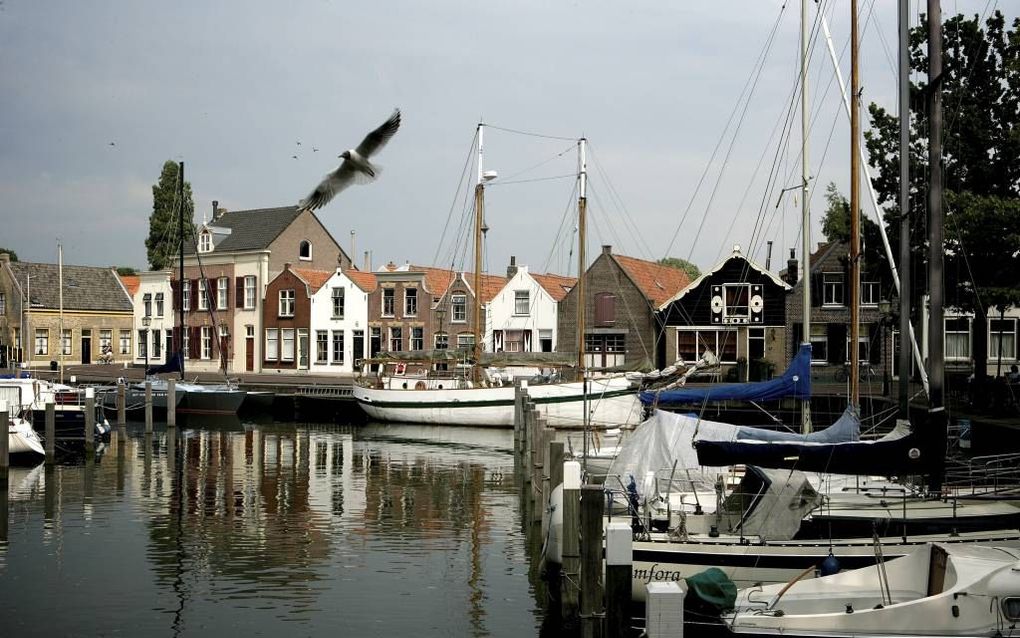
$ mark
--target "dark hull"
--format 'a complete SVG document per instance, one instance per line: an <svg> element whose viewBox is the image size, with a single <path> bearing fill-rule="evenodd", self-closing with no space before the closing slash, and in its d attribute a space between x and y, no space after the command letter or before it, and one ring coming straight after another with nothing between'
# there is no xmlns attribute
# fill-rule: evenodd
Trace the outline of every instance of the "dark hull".
<svg viewBox="0 0 1020 638"><path fill-rule="evenodd" d="M182 392L183 396L177 407L178 412L184 414L213 415L236 415L241 406L245 402L246 392L238 390L207 390L199 392Z"/></svg>
<svg viewBox="0 0 1020 638"><path fill-rule="evenodd" d="M84 406L58 405L54 411L55 439L60 440L84 440L85 414ZM46 414L45 410L32 410L31 415L32 428L41 436L45 438L45 428ZM101 405L97 403L94 422L97 436L101 436L109 431L103 424L104 420L104 411Z"/></svg>

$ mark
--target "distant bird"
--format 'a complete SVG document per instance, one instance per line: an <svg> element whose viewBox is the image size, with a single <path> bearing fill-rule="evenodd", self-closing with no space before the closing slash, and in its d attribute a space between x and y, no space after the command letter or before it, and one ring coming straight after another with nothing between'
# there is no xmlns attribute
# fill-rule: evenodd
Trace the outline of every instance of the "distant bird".
<svg viewBox="0 0 1020 638"><path fill-rule="evenodd" d="M298 156L296 155L292 155L293 160L294 159L298 159Z"/></svg>
<svg viewBox="0 0 1020 638"><path fill-rule="evenodd" d="M296 141L296 145L301 145L301 142L300 141Z"/></svg>
<svg viewBox="0 0 1020 638"><path fill-rule="evenodd" d="M300 210L315 210L324 206L337 194L353 183L368 183L376 178L381 169L369 161L370 157L382 149L398 130L401 122L401 114L399 109L395 109L389 119L366 136L356 149L347 150L337 157L344 160L336 170L326 176L307 197L298 204Z"/></svg>
<svg viewBox="0 0 1020 638"><path fill-rule="evenodd" d="M314 147L312 149L313 152L318 152L319 150L318 148Z"/></svg>
<svg viewBox="0 0 1020 638"><path fill-rule="evenodd" d="M115 146L115 142L111 142L113 141L109 142L109 146Z"/></svg>

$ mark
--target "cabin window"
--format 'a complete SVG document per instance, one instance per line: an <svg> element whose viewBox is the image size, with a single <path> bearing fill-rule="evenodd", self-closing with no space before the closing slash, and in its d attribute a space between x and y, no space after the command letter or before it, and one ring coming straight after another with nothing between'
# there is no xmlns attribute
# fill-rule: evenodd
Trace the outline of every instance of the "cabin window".
<svg viewBox="0 0 1020 638"><path fill-rule="evenodd" d="M998 360L1000 353L1003 360L1015 360L1017 357L1016 352L1017 321L1014 317L1004 319L993 319L989 320L988 353L989 359Z"/></svg>
<svg viewBox="0 0 1020 638"><path fill-rule="evenodd" d="M345 312L345 289L342 287L335 287L331 289L332 312L332 317L335 319L343 319Z"/></svg>
<svg viewBox="0 0 1020 638"><path fill-rule="evenodd" d="M311 243L307 240L302 240L299 245L299 259L303 260L308 261L312 259L312 248Z"/></svg>
<svg viewBox="0 0 1020 638"><path fill-rule="evenodd" d="M332 363L336 365L342 365L344 362L344 354L345 350L344 345L344 340L345 334L343 330L332 331Z"/></svg>
<svg viewBox="0 0 1020 638"><path fill-rule="evenodd" d="M256 305L256 276L245 276L244 281L244 309L254 309Z"/></svg>
<svg viewBox="0 0 1020 638"><path fill-rule="evenodd" d="M747 323L750 316L749 302L750 296L750 284L723 284L724 296L724 304L723 316L724 322L730 321L734 323Z"/></svg>
<svg viewBox="0 0 1020 638"><path fill-rule="evenodd" d="M826 272L822 274L823 293L823 297L822 301L823 305L837 306L841 306L845 305L844 298L844 276L842 272Z"/></svg>
<svg viewBox="0 0 1020 638"><path fill-rule="evenodd" d="M383 289L382 304L382 315L388 317L394 317L395 307L394 303L395 299L395 291L392 289Z"/></svg>
<svg viewBox="0 0 1020 638"><path fill-rule="evenodd" d="M434 337L434 348L438 350L443 350L448 349L449 344L448 339L448 335L445 333L437 333Z"/></svg>
<svg viewBox="0 0 1020 638"><path fill-rule="evenodd" d="M404 300L405 304L404 311L404 316L411 317L417 316L417 309L418 301L416 288L409 288L404 290Z"/></svg>
<svg viewBox="0 0 1020 638"><path fill-rule="evenodd" d="M229 281L227 277L220 277L217 281L217 287L216 291L217 297L217 310L225 310L228 306L228 291Z"/></svg>
<svg viewBox="0 0 1020 638"><path fill-rule="evenodd" d="M467 303L467 299L466 294L460 293L452 295L452 315L451 322L463 323L467 321L466 307Z"/></svg>
<svg viewBox="0 0 1020 638"><path fill-rule="evenodd" d="M1002 605L1003 614L1009 621L1013 622L1020 621L1020 597L1010 597L1003 600Z"/></svg>
<svg viewBox="0 0 1020 638"><path fill-rule="evenodd" d="M402 350L402 327L390 327L390 339L389 350L392 352L398 352Z"/></svg>
<svg viewBox="0 0 1020 638"><path fill-rule="evenodd" d="M293 289L279 290L279 311L278 313L279 317L294 317L295 301L295 290Z"/></svg>
<svg viewBox="0 0 1020 638"><path fill-rule="evenodd" d="M595 295L595 326L606 326L615 324L615 309L616 295L612 293L599 293Z"/></svg>
<svg viewBox="0 0 1020 638"><path fill-rule="evenodd" d="M525 316L530 315L530 296L528 290L519 290L515 292L515 298L514 315Z"/></svg>
<svg viewBox="0 0 1020 638"><path fill-rule="evenodd" d="M419 351L424 349L423 328L421 327L412 327L410 330L410 336L409 349L412 351Z"/></svg>
<svg viewBox="0 0 1020 638"><path fill-rule="evenodd" d="M210 232L205 231L200 234L199 239L199 244L198 249L200 253L204 253L211 252L213 247L212 237Z"/></svg>
<svg viewBox="0 0 1020 638"><path fill-rule="evenodd" d="M316 330L316 363L324 364L328 362L329 346L328 336L328 331L322 330Z"/></svg>
<svg viewBox="0 0 1020 638"><path fill-rule="evenodd" d="M971 351L970 342L970 317L945 317L944 322L944 335L945 345L944 356L946 360L969 360Z"/></svg>

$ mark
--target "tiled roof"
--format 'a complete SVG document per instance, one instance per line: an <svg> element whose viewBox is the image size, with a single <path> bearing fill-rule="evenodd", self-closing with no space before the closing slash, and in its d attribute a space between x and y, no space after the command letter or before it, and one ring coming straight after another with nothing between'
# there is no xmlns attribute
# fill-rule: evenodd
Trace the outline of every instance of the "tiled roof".
<svg viewBox="0 0 1020 638"><path fill-rule="evenodd" d="M343 273L362 290L367 293L373 292L377 286L377 280L374 274L368 272L364 272L353 270L347 270Z"/></svg>
<svg viewBox="0 0 1020 638"><path fill-rule="evenodd" d="M309 285L311 295L319 290L334 273L334 271L321 271L308 269L292 268L290 269Z"/></svg>
<svg viewBox="0 0 1020 638"><path fill-rule="evenodd" d="M63 309L68 310L97 311L116 311L133 312L133 303L112 268L63 265ZM9 265L22 290L28 292L29 275L31 279L30 293L32 306L53 309L60 308L60 277L58 265L26 262L9 263Z"/></svg>
<svg viewBox="0 0 1020 638"><path fill-rule="evenodd" d="M215 252L225 252L266 249L301 213L297 206L284 207L229 211L224 213L214 221L209 222L210 226L229 229L231 232L216 245ZM195 248L193 240L185 243L184 254L195 254Z"/></svg>
<svg viewBox="0 0 1020 638"><path fill-rule="evenodd" d="M567 293L577 282L576 278L552 274L539 274L531 273L531 275L552 297L555 301L559 302L565 297Z"/></svg>
<svg viewBox="0 0 1020 638"><path fill-rule="evenodd" d="M612 258L624 269L655 307L659 306L689 284L691 279L684 271L652 262L622 255L612 254Z"/></svg>
<svg viewBox="0 0 1020 638"><path fill-rule="evenodd" d="M137 275L119 275L120 279L127 290L132 299L137 292L140 285L140 277Z"/></svg>
<svg viewBox="0 0 1020 638"><path fill-rule="evenodd" d="M410 272L421 272L425 274L425 285L429 292L435 295L440 295L446 292L453 280L459 273L450 270L425 266L412 265L408 268ZM483 274L480 298L483 303L492 300L502 289L508 281L505 277L495 275ZM462 276L469 286L473 285L474 279L473 273L466 272Z"/></svg>

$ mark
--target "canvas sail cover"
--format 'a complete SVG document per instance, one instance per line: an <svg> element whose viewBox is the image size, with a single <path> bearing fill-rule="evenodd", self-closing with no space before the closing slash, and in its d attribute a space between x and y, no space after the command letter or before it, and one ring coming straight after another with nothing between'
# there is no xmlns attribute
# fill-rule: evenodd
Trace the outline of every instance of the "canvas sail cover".
<svg viewBox="0 0 1020 638"><path fill-rule="evenodd" d="M752 466L747 469L739 487L725 498L723 508L728 520L736 519L735 524L731 524L729 531L755 537L760 540L791 540L799 530L803 517L819 506L823 499L810 483L805 474L799 471L768 469Z"/></svg>
<svg viewBox="0 0 1020 638"><path fill-rule="evenodd" d="M175 373L180 372L183 368L183 357L181 352L177 351L171 356L165 364L155 366L148 368L145 372L146 375L152 375L168 373Z"/></svg>
<svg viewBox="0 0 1020 638"><path fill-rule="evenodd" d="M719 384L703 387L680 388L660 391L647 391L640 393L640 399L644 405L685 405L698 404L708 401L735 400L752 401L764 401L785 398L808 399L811 394L810 369L811 348L809 344L803 344L787 369L781 376L768 381L726 384Z"/></svg>

